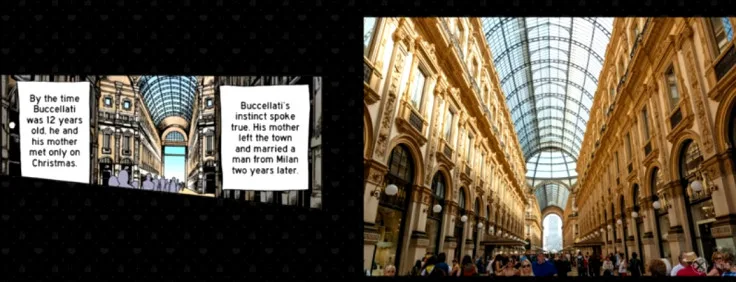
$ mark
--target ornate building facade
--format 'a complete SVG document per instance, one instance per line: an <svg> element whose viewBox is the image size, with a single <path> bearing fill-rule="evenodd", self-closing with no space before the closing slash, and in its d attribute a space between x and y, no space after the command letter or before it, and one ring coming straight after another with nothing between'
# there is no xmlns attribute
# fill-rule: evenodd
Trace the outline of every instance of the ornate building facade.
<svg viewBox="0 0 736 282"><path fill-rule="evenodd" d="M710 261L711 255L717 249L735 250L736 218L736 103L736 53L733 36L736 18L616 18L606 56L577 167L580 178L575 203L581 211L576 217L580 229L574 231L575 245L600 248L605 252L637 253L646 260L654 258L669 258L674 266L681 251L693 251Z"/></svg>
<svg viewBox="0 0 736 282"><path fill-rule="evenodd" d="M395 264L400 274L408 273L415 261L429 254L446 253L448 261L468 255L474 258L502 251L521 251L527 238L525 228L531 219L526 217L524 208L531 196L527 191L524 159L499 82L490 52L485 41L480 19L474 18L364 18L364 162L365 172L364 203L364 269L374 275L380 275L382 267ZM529 238L539 238L540 234L529 226Z"/></svg>
<svg viewBox="0 0 736 282"><path fill-rule="evenodd" d="M527 249L531 250L536 251L542 250L543 246L542 236L543 232L541 222L541 212L537 202L533 199L530 198L526 207L525 216L525 227L524 238L526 238L528 244Z"/></svg>

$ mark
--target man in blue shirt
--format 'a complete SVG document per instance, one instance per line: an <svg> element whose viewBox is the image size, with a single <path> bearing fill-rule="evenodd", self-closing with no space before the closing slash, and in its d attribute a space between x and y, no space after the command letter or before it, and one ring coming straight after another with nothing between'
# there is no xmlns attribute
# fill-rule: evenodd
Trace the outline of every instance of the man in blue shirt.
<svg viewBox="0 0 736 282"><path fill-rule="evenodd" d="M546 277L555 276L557 273L556 267L551 262L547 261L543 253L538 253L536 261L533 261L532 265L532 269L535 277Z"/></svg>
<svg viewBox="0 0 736 282"><path fill-rule="evenodd" d="M435 264L435 268L439 268L444 270L446 274L449 274L450 272L450 268L448 264L446 262L446 253L443 252L438 254L438 263Z"/></svg>

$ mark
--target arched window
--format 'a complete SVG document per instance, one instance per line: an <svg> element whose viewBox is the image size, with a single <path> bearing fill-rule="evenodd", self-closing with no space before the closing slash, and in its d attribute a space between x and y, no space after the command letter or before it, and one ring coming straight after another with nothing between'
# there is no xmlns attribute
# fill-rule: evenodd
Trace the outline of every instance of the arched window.
<svg viewBox="0 0 736 282"><path fill-rule="evenodd" d="M654 168L649 178L650 192L653 200L658 203L659 207L658 209L654 208L655 216L655 222L657 234L656 234L659 247L659 253L661 258L670 258L669 244L667 240L668 231L670 227L669 225L668 206L667 200L662 194L661 198L658 194L658 191L661 187L661 170L658 168Z"/></svg>
<svg viewBox="0 0 736 282"><path fill-rule="evenodd" d="M639 216L635 218L632 217L636 229L635 233L637 244L637 252L639 257L642 261L646 261L644 257L642 246L642 238L641 236L643 232L643 221L641 215L637 215ZM633 211L638 213L640 211L639 202L639 185L635 184L632 189L632 193Z"/></svg>
<svg viewBox="0 0 736 282"><path fill-rule="evenodd" d="M615 209L613 201L610 205L611 218L611 222L609 226L611 226L611 230L613 234L613 240L614 246L616 246L614 251L617 252L621 251L617 249L618 234L617 233L616 216Z"/></svg>
<svg viewBox="0 0 736 282"><path fill-rule="evenodd" d="M432 203L429 209L430 211L427 218L426 231L430 244L427 249L428 253L438 254L440 249L441 238L443 219L445 209L445 205L446 183L445 178L442 172L437 172L433 178L432 183ZM441 208L441 212L434 212L434 207L439 205Z"/></svg>
<svg viewBox="0 0 736 282"><path fill-rule="evenodd" d="M401 238L403 238L407 228L405 224L407 215L406 211L410 203L408 195L411 195L411 188L414 183L414 161L408 149L402 145L398 145L392 151L388 163L388 171L385 177L386 182L385 185L395 184L398 189L397 195L389 196L385 193L381 193L376 219L376 226L380 235L379 242L377 242L376 249L373 259L373 263L381 268L389 264L394 264L399 270L401 261L402 260L396 259L401 257L401 249L404 242Z"/></svg>
<svg viewBox="0 0 736 282"><path fill-rule="evenodd" d="M716 50L718 54L722 53L726 48L731 40L733 40L733 28L730 21L728 17L714 17L710 19L710 23L713 35L716 45Z"/></svg>
<svg viewBox="0 0 736 282"><path fill-rule="evenodd" d="M459 189L458 203L459 209L465 211L466 207L466 195L464 189L464 187L461 187L460 191Z"/></svg>
<svg viewBox="0 0 736 282"><path fill-rule="evenodd" d="M480 217L481 219L481 210L480 199L476 198L474 206L475 216L475 222L474 220L475 225L471 227L473 231L473 252L472 256L473 258L477 257L478 253L478 242L477 242L479 238L479 229L477 225L481 222Z"/></svg>
<svg viewBox="0 0 736 282"><path fill-rule="evenodd" d="M184 142L185 140L185 138L183 134L177 131L173 131L169 133L168 133L165 138L166 141L175 142Z"/></svg>
<svg viewBox="0 0 736 282"><path fill-rule="evenodd" d="M464 222L460 219L467 214L466 209L466 205L467 197L466 199L465 187L460 187L458 194L458 210L456 215L454 236L456 240L457 246L455 250L455 257L460 259L462 252L465 238L464 233Z"/></svg>
<svg viewBox="0 0 736 282"><path fill-rule="evenodd" d="M715 218L715 213L712 200L707 188L707 184L700 176L701 165L703 161L703 157L698 144L694 140L689 140L684 143L679 158L680 182L682 186L686 208L687 218L692 247L695 252L702 255L706 258L710 258L716 246L715 240L710 231L712 226L711 222L704 223L704 221ZM701 187L700 191L695 191L693 183L697 181L701 183Z"/></svg>
<svg viewBox="0 0 736 282"><path fill-rule="evenodd" d="M623 245L623 251L626 257L628 258L628 249L627 242L628 238L627 233L627 216L625 210L625 199L623 195L622 194L619 198L620 216L621 221L622 221L620 226L621 228L621 234Z"/></svg>
<svg viewBox="0 0 736 282"><path fill-rule="evenodd" d="M731 148L736 148L736 105L732 110L729 126L730 127L727 127L731 129L729 133L730 137Z"/></svg>
<svg viewBox="0 0 736 282"><path fill-rule="evenodd" d="M375 29L376 23L376 18L374 17L365 17L364 20L364 37L363 35L364 43L364 55L368 56L368 54Z"/></svg>

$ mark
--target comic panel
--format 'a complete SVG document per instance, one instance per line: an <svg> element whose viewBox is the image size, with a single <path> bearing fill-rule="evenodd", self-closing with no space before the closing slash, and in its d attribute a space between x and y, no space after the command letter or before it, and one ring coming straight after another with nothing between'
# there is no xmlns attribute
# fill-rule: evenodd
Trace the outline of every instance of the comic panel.
<svg viewBox="0 0 736 282"><path fill-rule="evenodd" d="M2 75L3 100L8 102L2 112L3 134L2 175L37 178L121 188L287 205L321 208L321 78L308 76L174 76L152 75L73 76L45 75Z"/></svg>

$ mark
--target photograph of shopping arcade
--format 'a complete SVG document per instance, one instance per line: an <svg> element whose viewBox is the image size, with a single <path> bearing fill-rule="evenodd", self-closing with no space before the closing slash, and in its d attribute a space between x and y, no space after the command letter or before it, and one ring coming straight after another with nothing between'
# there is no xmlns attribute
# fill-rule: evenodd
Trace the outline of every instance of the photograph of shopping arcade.
<svg viewBox="0 0 736 282"><path fill-rule="evenodd" d="M732 34L736 18L364 18L364 152L365 174L364 201L364 272L368 275L407 275L419 259L445 252L448 264L465 256L485 262L497 254L520 254L527 251L554 253L622 254L628 260L634 253L648 266L651 259L664 259L675 267L682 252L691 251L712 266L716 254L736 252L736 182L734 178L736 131L736 51Z"/></svg>
<svg viewBox="0 0 736 282"><path fill-rule="evenodd" d="M230 198L238 200L316 208L320 208L322 203L321 148L321 78L301 76L248 76L226 77L204 76L80 76L46 75L2 75L2 175L20 176L20 144L17 81L75 82L88 80L93 86L90 93L95 99L90 99L91 153L90 183L100 185L214 197ZM278 192L221 190L222 181L219 144L219 85L241 86L286 85L309 85L311 102L309 166L310 172L310 189L305 191L288 191Z"/></svg>

